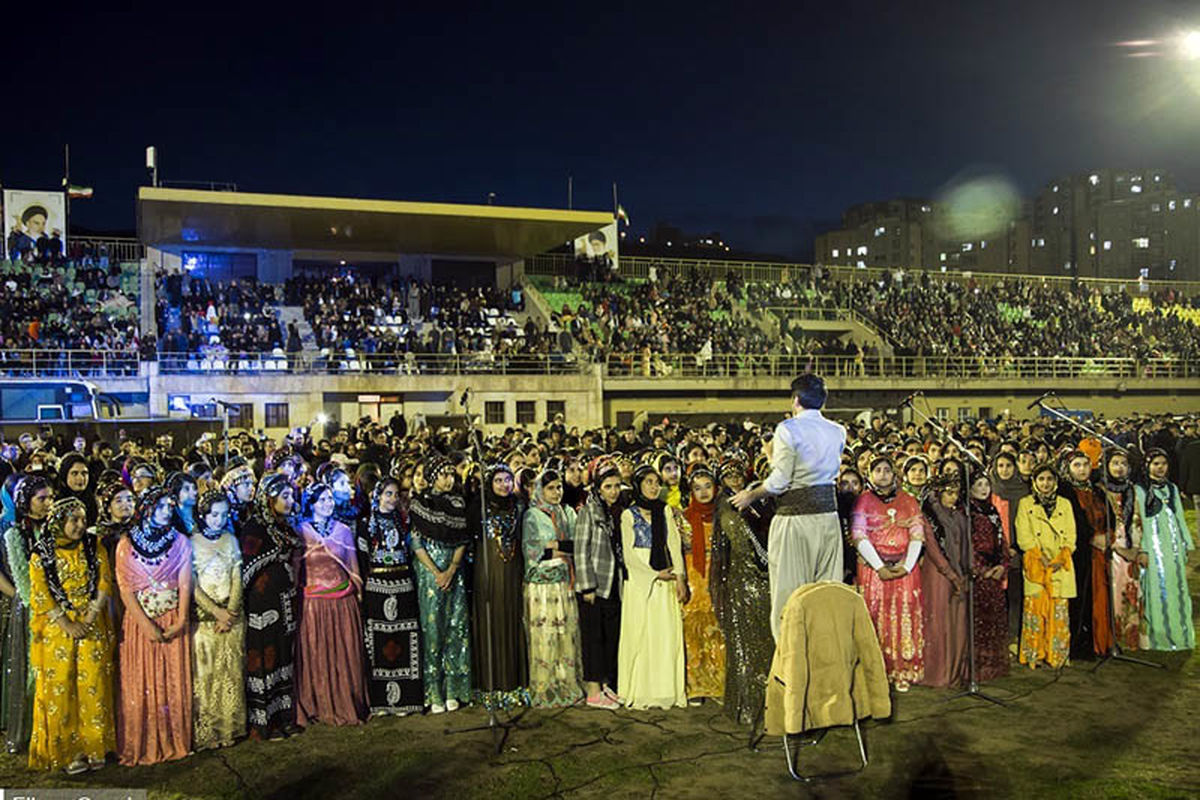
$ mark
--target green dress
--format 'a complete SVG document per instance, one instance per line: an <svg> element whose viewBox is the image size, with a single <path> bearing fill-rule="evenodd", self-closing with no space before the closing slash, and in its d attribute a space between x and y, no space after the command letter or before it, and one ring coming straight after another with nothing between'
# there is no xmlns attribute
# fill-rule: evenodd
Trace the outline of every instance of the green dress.
<svg viewBox="0 0 1200 800"><path fill-rule="evenodd" d="M1148 556L1148 566L1142 571L1143 623L1141 630L1141 648L1153 650L1191 650L1195 648L1195 631L1192 614L1192 605L1186 578L1188 554L1195 546L1186 522L1179 489L1168 481L1161 484L1150 483L1149 491L1141 486L1135 487L1137 507L1143 521L1141 548Z"/></svg>

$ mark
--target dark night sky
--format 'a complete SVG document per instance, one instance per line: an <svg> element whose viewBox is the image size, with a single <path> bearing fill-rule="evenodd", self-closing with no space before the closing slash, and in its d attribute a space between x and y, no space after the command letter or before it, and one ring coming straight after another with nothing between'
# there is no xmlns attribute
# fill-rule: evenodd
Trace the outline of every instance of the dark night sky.
<svg viewBox="0 0 1200 800"><path fill-rule="evenodd" d="M576 207L610 208L613 179L639 233L661 218L695 231L717 229L743 247L800 256L810 245L813 223L835 219L849 203L902 195L931 195L965 169L1006 173L1026 195L1055 175L1102 166L1162 166L1188 188L1200 191L1200 61L1126 57L1111 41L1160 36L1200 23L1200 5L1162 0L1016 3L937 2L742 3L623 9L558 2L547 6L445 4L446 13L331 6L324 17L254 10L253 3L224 7L161 3L142 13L84 12L58 19L62 56L13 61L0 144L0 181L13 188L51 188L61 180L63 143L72 144L72 181L96 187L96 199L73 204L73 223L93 228L133 228L135 187L145 180L143 147L157 144L163 179L234 181L242 190L481 203L490 190L506 205L566 205L566 175L575 175Z"/></svg>

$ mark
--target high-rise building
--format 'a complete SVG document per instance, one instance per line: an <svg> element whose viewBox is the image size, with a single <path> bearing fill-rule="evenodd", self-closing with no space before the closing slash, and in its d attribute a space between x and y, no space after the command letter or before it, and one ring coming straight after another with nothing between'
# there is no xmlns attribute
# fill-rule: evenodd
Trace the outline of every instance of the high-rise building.
<svg viewBox="0 0 1200 800"><path fill-rule="evenodd" d="M1200 280L1200 197L1180 191L1171 176L1163 170L1104 170L1055 178L1025 204L1019 216L994 233L967 240L949 237L943 232L947 209L930 200L905 199L856 205L844 213L841 228L817 236L814 255L821 263L858 266L965 270L1129 279L1142 276L1154 279Z"/></svg>

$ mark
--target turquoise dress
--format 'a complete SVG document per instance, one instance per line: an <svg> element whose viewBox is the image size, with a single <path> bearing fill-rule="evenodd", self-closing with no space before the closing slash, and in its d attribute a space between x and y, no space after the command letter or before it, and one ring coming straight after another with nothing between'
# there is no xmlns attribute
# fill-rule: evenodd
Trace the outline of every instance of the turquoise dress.
<svg viewBox="0 0 1200 800"><path fill-rule="evenodd" d="M416 567L422 638L422 673L426 705L443 704L452 698L464 704L470 700L471 691L469 613L464 578L461 569L456 573L447 592L438 587L435 576L418 561ZM423 549L443 572L451 563L455 549L414 534L412 538L414 552Z"/></svg>
<svg viewBox="0 0 1200 800"><path fill-rule="evenodd" d="M1179 489L1169 482L1150 485L1149 492L1143 486L1135 486L1137 508L1143 522L1141 549L1148 554L1148 566L1142 571L1143 623L1141 630L1141 649L1168 651L1195 649L1195 629L1193 624L1192 605L1186 577L1188 554L1195 546L1186 522ZM1154 507L1155 513L1149 515L1148 506Z"/></svg>
<svg viewBox="0 0 1200 800"><path fill-rule="evenodd" d="M29 556L21 530L15 523L4 535L7 564L16 593L11 603L10 613L3 644L5 721L6 725L5 742L9 753L23 753L28 747L32 721L32 702L34 690L34 677L28 662L30 628L29 622L30 583Z"/></svg>

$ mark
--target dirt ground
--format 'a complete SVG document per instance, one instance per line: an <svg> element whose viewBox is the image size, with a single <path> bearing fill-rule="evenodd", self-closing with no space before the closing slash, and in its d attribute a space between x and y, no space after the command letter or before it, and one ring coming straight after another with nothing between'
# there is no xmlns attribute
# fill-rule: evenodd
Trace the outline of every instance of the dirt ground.
<svg viewBox="0 0 1200 800"><path fill-rule="evenodd" d="M557 712L531 711L520 721L530 726L511 732L502 755L493 755L488 731L445 735L445 727L485 723L484 712L472 708L445 715L376 720L358 729L316 727L280 743L245 742L223 751L201 753L181 762L131 769L114 766L78 778L27 771L22 758L0 755L0 787L146 788L152 798L341 798L402 796L420 798L594 798L847 797L1200 798L1200 658L1193 653L1140 654L1167 667L1160 670L1119 662L1077 664L1058 672L1015 668L1012 676L986 685L986 691L1011 703L1003 708L971 697L948 701L949 693L919 687L896 697L893 718L864 725L870 765L856 774L799 784L788 777L779 739L765 739L749 750L747 729L735 726L716 705L662 712L610 712L575 708ZM801 753L802 769L815 772L844 770L857 766L857 748L851 728L840 728ZM1200 557L1194 551L1188 574L1194 602L1200 591Z"/></svg>

